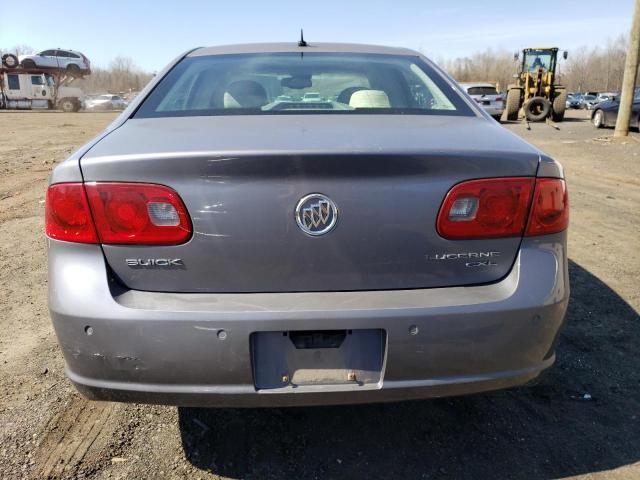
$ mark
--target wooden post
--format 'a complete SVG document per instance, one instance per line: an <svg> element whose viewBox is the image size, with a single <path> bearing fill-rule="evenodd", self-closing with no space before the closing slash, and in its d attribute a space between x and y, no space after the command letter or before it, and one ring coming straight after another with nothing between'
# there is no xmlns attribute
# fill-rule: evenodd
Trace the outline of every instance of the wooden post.
<svg viewBox="0 0 640 480"><path fill-rule="evenodd" d="M629 45L626 57L625 67L619 109L614 133L614 137L623 137L628 136L635 90L635 82L638 70L640 51L640 0L636 0L629 41Z"/></svg>

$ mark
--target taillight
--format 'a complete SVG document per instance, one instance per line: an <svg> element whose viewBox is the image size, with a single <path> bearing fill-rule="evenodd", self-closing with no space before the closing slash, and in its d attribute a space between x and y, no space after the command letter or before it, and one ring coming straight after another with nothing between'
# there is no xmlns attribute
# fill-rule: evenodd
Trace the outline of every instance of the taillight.
<svg viewBox="0 0 640 480"><path fill-rule="evenodd" d="M465 239L521 236L526 224L527 214L534 182L533 178L517 177L519 178L500 178L473 180L461 183L453 187L446 196L438 216L437 226L438 232L442 237L450 239Z"/></svg>
<svg viewBox="0 0 640 480"><path fill-rule="evenodd" d="M57 214L56 203L49 201L50 195L64 197L70 185L82 194L73 193L76 197L84 199L84 204L88 225L93 233L93 238L86 240L77 240L78 236L65 235L56 235L56 231L49 228L49 221L47 221L47 235L53 238L70 241L83 241L87 243L120 244L153 245L174 245L186 242L191 236L192 229L188 214L182 201L176 192L168 187L154 184L130 183L109 183L94 182L83 184L58 184L50 186L47 199L47 212L51 211L53 216ZM57 204L64 206L64 201L59 199Z"/></svg>
<svg viewBox="0 0 640 480"><path fill-rule="evenodd" d="M568 202L564 180L559 179L518 177L473 180L461 183L453 187L447 194L438 214L437 231L443 237L449 239L473 239L521 236L525 234L529 236L553 233L566 229L568 225Z"/></svg>
<svg viewBox="0 0 640 480"><path fill-rule="evenodd" d="M537 179L530 217L526 233L527 236L532 236L556 233L564 230L568 227L569 219L569 208L568 195L565 182L561 179L545 178Z"/></svg>
<svg viewBox="0 0 640 480"><path fill-rule="evenodd" d="M174 245L186 242L191 236L191 224L185 207L177 193L166 186L137 183L97 183L85 183L86 190L99 238L101 243L110 244Z"/></svg>
<svg viewBox="0 0 640 480"><path fill-rule="evenodd" d="M84 188L82 183L63 183L52 185L48 188L45 206L45 231L47 236L54 239L80 243L98 243L97 237L88 204Z"/></svg>

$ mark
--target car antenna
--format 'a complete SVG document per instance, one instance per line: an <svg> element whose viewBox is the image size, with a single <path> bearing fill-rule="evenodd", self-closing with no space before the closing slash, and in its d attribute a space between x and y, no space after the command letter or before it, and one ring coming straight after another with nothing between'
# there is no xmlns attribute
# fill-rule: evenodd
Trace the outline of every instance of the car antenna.
<svg viewBox="0 0 640 480"><path fill-rule="evenodd" d="M303 36L303 29L301 29L300 34L300 39L298 43L298 46L301 47L307 47L308 45Z"/></svg>

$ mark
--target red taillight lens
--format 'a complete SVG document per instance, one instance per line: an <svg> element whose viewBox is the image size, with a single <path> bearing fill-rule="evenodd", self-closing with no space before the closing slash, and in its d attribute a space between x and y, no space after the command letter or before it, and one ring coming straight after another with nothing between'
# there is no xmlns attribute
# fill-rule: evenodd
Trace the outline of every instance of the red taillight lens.
<svg viewBox="0 0 640 480"><path fill-rule="evenodd" d="M453 187L446 196L437 218L437 231L443 237L449 239L471 239L541 235L559 232L567 229L569 216L568 197L564 180L549 178L538 178L516 177L474 180L461 183Z"/></svg>
<svg viewBox="0 0 640 480"><path fill-rule="evenodd" d="M190 220L184 204L176 192L168 187L154 184L130 183L61 183L50 186L47 192L46 207L46 233L50 238L74 242L87 243L153 245L174 245L184 243L191 237L192 229Z"/></svg>
<svg viewBox="0 0 640 480"><path fill-rule="evenodd" d="M531 195L534 184L534 178L517 177L515 178L503 178L483 179L464 182L453 187L446 196L438 216L437 225L437 231L442 237L450 239L470 239L521 236L524 232Z"/></svg>
<svg viewBox="0 0 640 480"><path fill-rule="evenodd" d="M97 237L82 183L63 183L52 185L48 188L45 206L45 231L47 236L54 239L82 243L98 243Z"/></svg>
<svg viewBox="0 0 640 480"><path fill-rule="evenodd" d="M190 220L183 202L175 191L165 186L148 184L128 183L98 183L85 183L86 190L99 238L101 243L110 244L174 245L186 242L191 236L192 230Z"/></svg>
<svg viewBox="0 0 640 480"><path fill-rule="evenodd" d="M565 230L568 226L569 220L569 208L568 195L565 182L559 179L545 178L536 179L536 186L528 225L526 235L531 236L555 233Z"/></svg>

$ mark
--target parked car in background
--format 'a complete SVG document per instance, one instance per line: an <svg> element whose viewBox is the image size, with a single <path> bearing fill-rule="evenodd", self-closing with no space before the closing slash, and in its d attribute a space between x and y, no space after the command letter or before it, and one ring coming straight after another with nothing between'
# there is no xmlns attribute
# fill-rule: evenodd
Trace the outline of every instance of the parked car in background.
<svg viewBox="0 0 640 480"><path fill-rule="evenodd" d="M85 100L85 110L123 110L128 105L126 101L119 95L107 94L102 94Z"/></svg>
<svg viewBox="0 0 640 480"><path fill-rule="evenodd" d="M418 51L380 46L317 43L310 47L293 43L200 47L182 56L155 77L118 120L52 171L45 204L50 312L66 364L65 372L88 399L226 407L319 405L389 401L465 394L522 385L536 378L555 362L555 346L569 300L567 242L568 196L561 164L493 121L460 87ZM300 101L313 92L323 100Z"/></svg>
<svg viewBox="0 0 640 480"><path fill-rule="evenodd" d="M566 108L569 109L579 109L582 96L581 94L577 94L573 93L575 94L569 94L567 98L566 104Z"/></svg>
<svg viewBox="0 0 640 480"><path fill-rule="evenodd" d="M594 109L591 115L591 120L595 128L614 127L616 122L619 108L619 96L614 96L612 100L608 100L597 104ZM640 89L636 89L633 102L630 126L634 128L640 128Z"/></svg>
<svg viewBox="0 0 640 480"><path fill-rule="evenodd" d="M20 64L23 68L50 68L61 69L66 71L73 75L86 75L90 73L90 61L83 53L72 50L50 49L36 54L22 55L18 56Z"/></svg>
<svg viewBox="0 0 640 480"><path fill-rule="evenodd" d="M598 102L597 97L594 95L585 94L580 98L579 107L579 108L583 109L587 109L591 110Z"/></svg>
<svg viewBox="0 0 640 480"><path fill-rule="evenodd" d="M459 84L487 113L497 119L501 117L504 110L505 96L498 92L495 85L490 83L473 83L469 82Z"/></svg>
<svg viewBox="0 0 640 480"><path fill-rule="evenodd" d="M619 93L609 92L601 92L603 93L599 93L596 95L596 99L597 103L603 102L608 100L612 100L616 99L619 95Z"/></svg>
<svg viewBox="0 0 640 480"><path fill-rule="evenodd" d="M136 97L139 93L138 91L134 91L130 92L124 93L120 95L127 104L131 103Z"/></svg>

